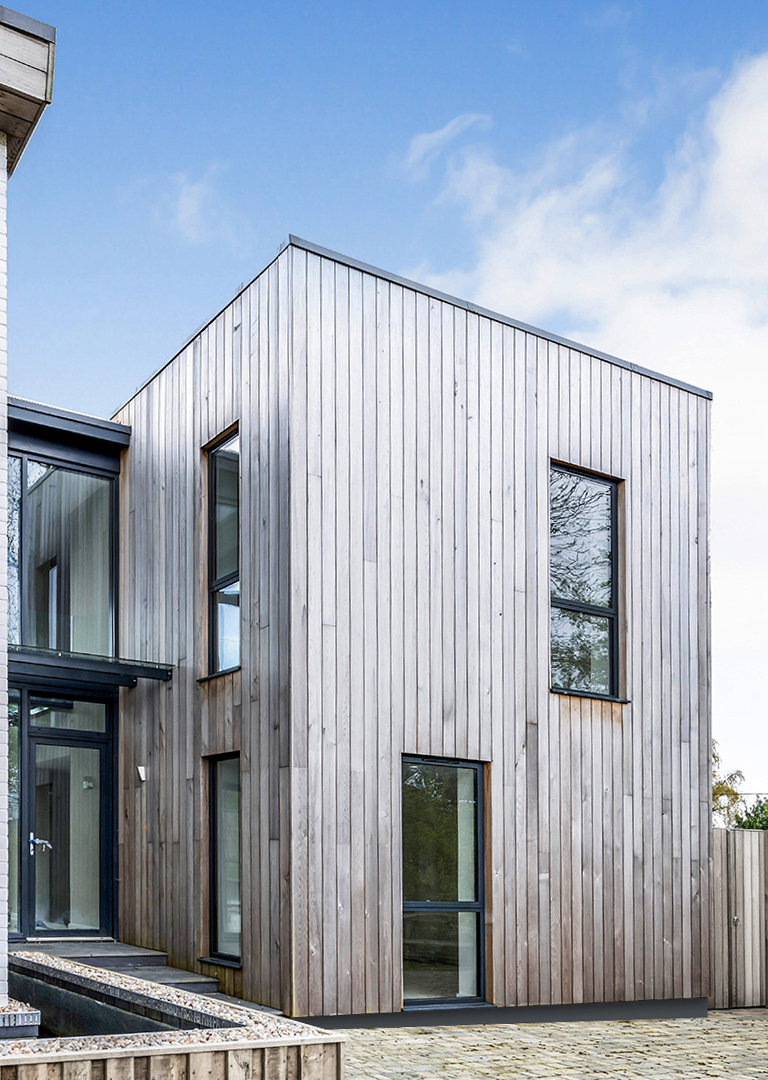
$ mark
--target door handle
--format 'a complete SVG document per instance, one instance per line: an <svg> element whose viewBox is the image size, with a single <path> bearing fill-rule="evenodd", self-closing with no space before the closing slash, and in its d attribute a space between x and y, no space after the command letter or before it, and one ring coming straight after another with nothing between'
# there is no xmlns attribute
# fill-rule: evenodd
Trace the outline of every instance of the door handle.
<svg viewBox="0 0 768 1080"><path fill-rule="evenodd" d="M52 850L52 844L47 840L35 837L34 832L30 832L29 837L29 852L31 856L34 856L36 846L40 847L44 849Z"/></svg>

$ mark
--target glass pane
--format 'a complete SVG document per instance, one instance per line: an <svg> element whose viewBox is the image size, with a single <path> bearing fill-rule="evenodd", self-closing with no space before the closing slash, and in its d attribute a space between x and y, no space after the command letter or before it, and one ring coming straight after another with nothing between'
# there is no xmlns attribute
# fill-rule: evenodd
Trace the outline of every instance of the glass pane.
<svg viewBox="0 0 768 1080"><path fill-rule="evenodd" d="M552 596L600 606L611 606L611 505L613 485L607 482L552 468L550 484L550 563Z"/></svg>
<svg viewBox="0 0 768 1080"><path fill-rule="evenodd" d="M39 727L98 732L102 733L106 731L106 716L107 708L105 704L96 702L80 701L58 697L29 696L29 721L31 725Z"/></svg>
<svg viewBox="0 0 768 1080"><path fill-rule="evenodd" d="M9 693L9 720L8 743L9 754L8 769L8 823L9 865L9 915L8 928L11 933L21 933L20 910L20 780L19 735L20 694L12 689Z"/></svg>
<svg viewBox="0 0 768 1080"><path fill-rule="evenodd" d="M560 609L553 606L551 612L551 673L552 685L564 689L573 689L603 694L610 694L610 618Z"/></svg>
<svg viewBox="0 0 768 1080"><path fill-rule="evenodd" d="M214 594L215 643L216 647L215 665L217 672L238 666L240 662L240 582L236 582Z"/></svg>
<svg viewBox="0 0 768 1080"><path fill-rule="evenodd" d="M27 464L27 485L25 509L27 550L23 554L24 572L26 576L26 604L25 643L37 647L99 655L113 655L111 608L110 480L59 468L30 460Z"/></svg>
<svg viewBox="0 0 768 1080"><path fill-rule="evenodd" d="M215 870L215 939L212 950L222 955L239 957L241 952L240 812L240 768L239 757L214 762L215 810L214 830Z"/></svg>
<svg viewBox="0 0 768 1080"><path fill-rule="evenodd" d="M476 842L477 812L476 769L414 762L403 762L403 893L405 901L475 901L477 897L477 861Z"/></svg>
<svg viewBox="0 0 768 1080"><path fill-rule="evenodd" d="M214 581L218 580L231 574L237 573L239 568L239 436L235 436L212 453L214 472L215 511L214 562Z"/></svg>
<svg viewBox="0 0 768 1080"><path fill-rule="evenodd" d="M8 641L12 644L19 644L21 640L20 613L20 564L21 540L21 459L10 455L8 461L8 515L7 538L8 551L7 558L8 593Z"/></svg>
<svg viewBox="0 0 768 1080"><path fill-rule="evenodd" d="M405 912L403 919L403 995L405 1000L479 997L478 964L478 912Z"/></svg>
<svg viewBox="0 0 768 1080"><path fill-rule="evenodd" d="M34 858L35 882L35 926L37 930L69 930L98 931L100 923L100 751L92 748L37 744L35 748L35 836L49 845L37 844Z"/></svg>

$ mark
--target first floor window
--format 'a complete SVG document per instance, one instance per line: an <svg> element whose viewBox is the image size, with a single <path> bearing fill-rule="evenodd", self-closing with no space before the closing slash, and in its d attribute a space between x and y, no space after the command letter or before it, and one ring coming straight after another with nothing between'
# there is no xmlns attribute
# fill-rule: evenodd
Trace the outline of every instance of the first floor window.
<svg viewBox="0 0 768 1080"><path fill-rule="evenodd" d="M114 627L113 574L115 555L112 533L115 511L115 479L110 475L98 475L40 460L26 454L11 454L8 459L7 571L8 577L8 641L12 645L110 657L114 655Z"/></svg>
<svg viewBox="0 0 768 1080"><path fill-rule="evenodd" d="M482 815L482 765L421 758L407 758L403 760L402 801L403 823L403 995L405 1003L479 1000L482 996L483 930Z"/></svg>
<svg viewBox="0 0 768 1080"><path fill-rule="evenodd" d="M234 435L211 449L209 454L210 476L210 617L211 621L210 666L211 674L230 670L240 665L240 639L239 476L240 458L239 435Z"/></svg>
<svg viewBox="0 0 768 1080"><path fill-rule="evenodd" d="M553 465L550 474L550 578L551 600L551 684L552 688L599 696L616 696L618 692L617 526L617 482Z"/></svg>
<svg viewBox="0 0 768 1080"><path fill-rule="evenodd" d="M236 754L210 759L211 834L211 955L239 961L241 954L241 816L240 757Z"/></svg>

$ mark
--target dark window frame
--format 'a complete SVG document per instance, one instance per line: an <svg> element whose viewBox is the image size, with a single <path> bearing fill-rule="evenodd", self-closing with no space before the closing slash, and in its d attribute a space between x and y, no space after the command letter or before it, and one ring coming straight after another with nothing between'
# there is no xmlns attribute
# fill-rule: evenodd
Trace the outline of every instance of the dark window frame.
<svg viewBox="0 0 768 1080"><path fill-rule="evenodd" d="M403 998L403 1011L422 1009L426 1007L449 1005L459 1008L486 1002L485 909L485 763L470 760L403 754L401 761L401 861L403 857L404 830L402 819L402 766L409 763L474 769L475 773L476 807L476 851L477 899L473 901L410 901L402 900L402 913L417 912L458 912L469 911L477 914L477 975L478 995L469 997L431 998Z"/></svg>
<svg viewBox="0 0 768 1080"><path fill-rule="evenodd" d="M550 591L550 619L552 608L598 616L608 620L609 674L609 688L607 693L591 690L563 687L552 681L552 669L550 657L550 688L552 692L612 701L623 701L619 695L620 675L619 638L620 616L619 593L619 554L618 531L619 522L618 505L620 480L551 460L549 477L553 471L573 475L605 484L610 490L611 506L610 514L611 542L610 564L611 572L610 593L611 601L610 606L593 605L556 596ZM551 493L547 512L551 506Z"/></svg>
<svg viewBox="0 0 768 1080"><path fill-rule="evenodd" d="M34 786L32 782L35 746L40 744L83 746L100 750L102 767L100 809L100 852L103 858L100 880L100 934L113 937L118 935L117 899L119 872L117 796L118 792L118 698L113 694L84 690L82 686L63 680L55 687L30 680L20 681L12 680L9 687L9 704L11 694L17 694L19 701L19 762L21 797L21 822L18 857L21 876L20 913L22 922L30 923L28 936L23 931L9 933L9 940L18 943L33 938L76 938L83 935L83 930L67 930L43 931L34 926L34 882L31 871L21 869L27 844L24 829L34 818ZM29 699L36 696L59 697L66 696L78 701L102 704L106 707L106 728L104 732L75 729L39 727L31 721Z"/></svg>
<svg viewBox="0 0 768 1080"><path fill-rule="evenodd" d="M219 897L217 867L217 789L216 766L223 761L241 758L240 750L218 755L207 756L208 770L209 853L209 957L214 960L221 960L230 966L239 967L242 960L242 922L241 927L240 954L236 955L218 950L218 903ZM241 918L243 909L242 882L242 841L243 837L242 808L242 768L238 769L240 799L239 842L240 892Z"/></svg>
<svg viewBox="0 0 768 1080"><path fill-rule="evenodd" d="M241 666L240 662L232 667L222 668L218 667L218 623L216 609L216 596L220 591L228 586L241 583L240 505L241 485L241 466L238 470L238 527L237 531L238 549L237 568L235 572L215 578L216 558L216 544L217 526L216 522L217 494L215 456L226 444L239 435L239 427L235 426L206 447L208 462L208 579L209 583L208 620L208 678L238 670ZM242 633L238 639L242 648Z"/></svg>
<svg viewBox="0 0 768 1080"><path fill-rule="evenodd" d="M24 643L27 629L27 611L30 587L29 576L24 573L25 553L28 549L28 515L26 511L28 463L30 459L50 467L78 473L109 481L109 550L110 572L109 621L112 647L107 659L116 659L119 655L119 612L118 603L119 581L119 504L118 475L112 467L101 468L94 464L74 461L43 450L17 448L10 444L7 456L19 459L21 463L20 498L19 606L19 624L20 648L34 651L40 647ZM66 655L71 651L59 648L53 651Z"/></svg>

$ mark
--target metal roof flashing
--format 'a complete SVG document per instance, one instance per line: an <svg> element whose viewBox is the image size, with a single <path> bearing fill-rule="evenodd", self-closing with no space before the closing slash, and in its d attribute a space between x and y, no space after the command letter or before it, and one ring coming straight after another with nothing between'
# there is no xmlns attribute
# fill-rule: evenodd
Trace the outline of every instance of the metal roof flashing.
<svg viewBox="0 0 768 1080"><path fill-rule="evenodd" d="M280 248L281 253L290 245L403 286L412 290L458 306L473 313L516 328L526 332L616 365L640 375L648 377L710 400L713 396L711 392L678 379L640 366L612 355L472 303L398 275L391 273L289 234L288 241Z"/></svg>
<svg viewBox="0 0 768 1080"><path fill-rule="evenodd" d="M0 6L0 25L5 25L52 43L56 42L56 31L54 27L4 6Z"/></svg>
<svg viewBox="0 0 768 1080"><path fill-rule="evenodd" d="M147 377L116 411L115 416L141 393L169 364L173 363L194 340L221 315L232 302L240 296L280 258L291 246L403 286L409 289L461 307L476 314L494 320L613 364L643 376L648 377L709 400L713 397L711 392L662 373L656 372L620 358L482 307L471 302L442 292L420 283L355 259L289 233L287 240L280 244L274 257L262 267L254 277L237 291L227 304L202 323L194 333L186 338L182 346L166 361Z"/></svg>
<svg viewBox="0 0 768 1080"><path fill-rule="evenodd" d="M8 420L10 441L17 443L31 438L40 442L41 446L79 447L89 461L88 453L97 453L118 460L120 453L130 444L131 428L108 420L82 414L8 395Z"/></svg>

